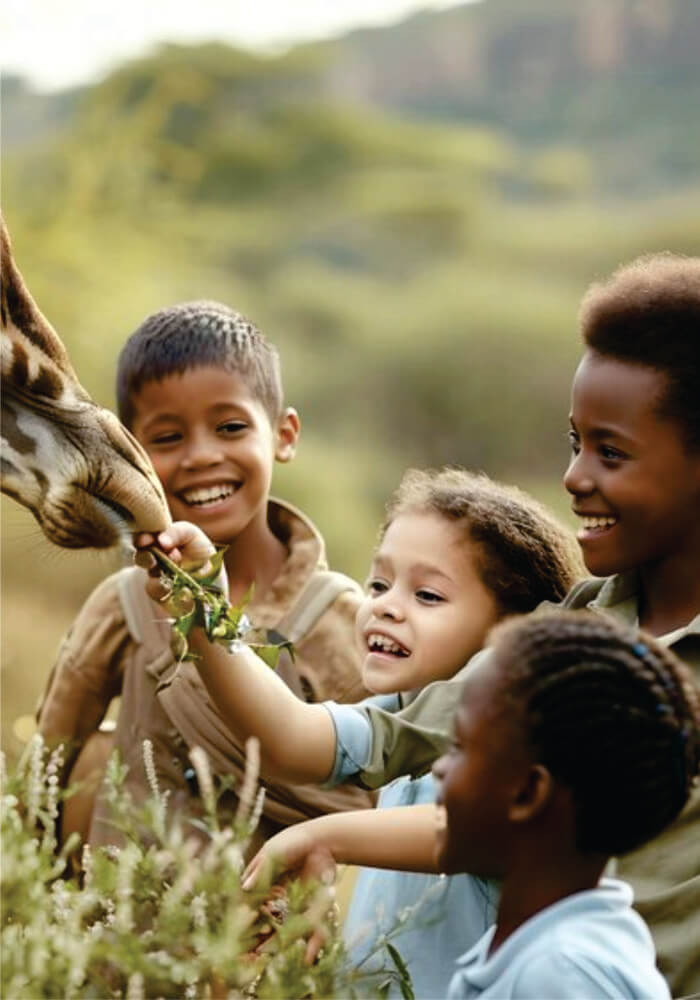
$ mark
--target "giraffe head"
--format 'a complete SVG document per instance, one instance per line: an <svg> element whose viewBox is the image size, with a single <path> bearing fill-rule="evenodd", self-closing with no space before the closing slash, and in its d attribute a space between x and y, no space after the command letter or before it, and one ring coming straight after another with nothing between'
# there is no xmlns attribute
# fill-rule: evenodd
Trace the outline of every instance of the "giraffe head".
<svg viewBox="0 0 700 1000"><path fill-rule="evenodd" d="M171 521L162 488L143 449L110 411L96 404L80 384L62 343L33 300L14 261L7 229L0 216L0 348L2 379L2 437L0 453L1 490L31 511L47 538L59 546L70 548L108 548L136 531L160 531Z"/></svg>

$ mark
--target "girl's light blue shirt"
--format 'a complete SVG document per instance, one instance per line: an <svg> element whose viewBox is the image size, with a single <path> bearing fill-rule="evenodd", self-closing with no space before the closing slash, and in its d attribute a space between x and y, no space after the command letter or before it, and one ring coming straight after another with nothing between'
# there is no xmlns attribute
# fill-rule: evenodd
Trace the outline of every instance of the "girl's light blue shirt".
<svg viewBox="0 0 700 1000"><path fill-rule="evenodd" d="M417 999L428 1000L445 997L457 960L469 943L478 940L495 918L497 895L495 887L466 874L450 877L362 868L358 874L344 929L344 937L352 963L364 970L375 969L381 963L392 966L385 952L368 957L381 933L389 933L404 921L408 926L390 939L406 962ZM334 784L361 767L369 744L364 742L367 731L356 713L347 713L344 706L325 703L335 722L338 741L335 770L330 783ZM401 777L381 790L376 808L435 802L437 788L431 774L415 779ZM372 697L368 702L387 711L398 711L402 706L398 695ZM390 989L389 996L400 996L399 987Z"/></svg>
<svg viewBox="0 0 700 1000"><path fill-rule="evenodd" d="M470 1000L477 997L487 1000L542 1000L581 1000L586 997L601 1000L670 1000L669 988L655 965L655 952L650 932L641 917L632 908L633 892L627 883L614 879L602 879L597 888L568 896L538 913L523 924L490 955L489 950L495 930L495 925L458 960L457 968L447 993L448 1000Z"/></svg>

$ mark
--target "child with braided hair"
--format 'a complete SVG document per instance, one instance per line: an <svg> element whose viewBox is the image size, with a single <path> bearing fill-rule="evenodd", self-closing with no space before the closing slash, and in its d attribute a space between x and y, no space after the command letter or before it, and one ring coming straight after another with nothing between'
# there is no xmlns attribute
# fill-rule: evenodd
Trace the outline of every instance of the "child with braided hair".
<svg viewBox="0 0 700 1000"><path fill-rule="evenodd" d="M632 891L626 883L602 875L609 858L637 848L669 825L685 806L700 765L700 695L686 666L652 637L597 615L547 612L514 620L493 629L491 654L468 670L455 720L453 748L432 766L439 785L435 867L447 873L468 872L500 881L500 898L496 922L458 961L447 998L594 997L669 997L668 987L655 966L653 942L645 923L632 908Z"/></svg>

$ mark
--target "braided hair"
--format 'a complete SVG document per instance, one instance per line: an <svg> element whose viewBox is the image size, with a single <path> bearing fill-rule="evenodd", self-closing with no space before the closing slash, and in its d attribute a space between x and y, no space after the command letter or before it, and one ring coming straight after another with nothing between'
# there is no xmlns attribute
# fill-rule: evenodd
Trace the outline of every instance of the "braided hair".
<svg viewBox="0 0 700 1000"><path fill-rule="evenodd" d="M700 767L700 694L687 667L671 652L648 635L603 616L584 612L550 612L536 614L497 626L493 633L494 654L506 675L506 695L523 707L531 745L553 777L572 791L576 814L577 847L582 851L614 855L630 851L655 836L678 815L686 803Z"/></svg>
<svg viewBox="0 0 700 1000"><path fill-rule="evenodd" d="M161 309L148 316L126 341L119 355L116 380L117 409L120 420L130 428L134 417L134 397L145 383L155 381L202 366L215 366L240 374L274 423L282 411L283 393L278 352L254 324L232 308L216 301L202 300L178 304Z"/></svg>

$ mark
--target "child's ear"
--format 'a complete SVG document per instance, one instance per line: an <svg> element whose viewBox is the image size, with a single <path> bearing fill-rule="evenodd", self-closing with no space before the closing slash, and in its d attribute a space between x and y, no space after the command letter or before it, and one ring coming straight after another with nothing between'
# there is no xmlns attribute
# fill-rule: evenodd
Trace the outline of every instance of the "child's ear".
<svg viewBox="0 0 700 1000"><path fill-rule="evenodd" d="M300 431L300 419L296 410L289 406L284 411L277 422L276 436L275 459L282 463L290 462L295 454L297 442Z"/></svg>
<svg viewBox="0 0 700 1000"><path fill-rule="evenodd" d="M529 768L509 807L509 818L515 823L526 822L532 819L542 811L551 799L554 787L554 780L548 769L540 764L533 764Z"/></svg>

